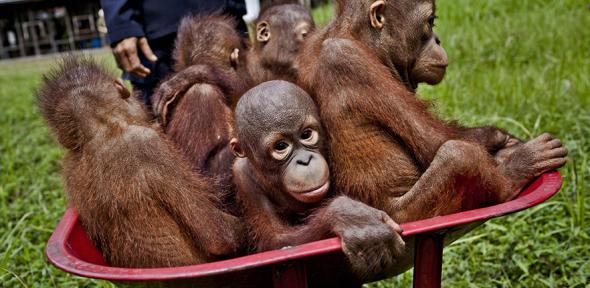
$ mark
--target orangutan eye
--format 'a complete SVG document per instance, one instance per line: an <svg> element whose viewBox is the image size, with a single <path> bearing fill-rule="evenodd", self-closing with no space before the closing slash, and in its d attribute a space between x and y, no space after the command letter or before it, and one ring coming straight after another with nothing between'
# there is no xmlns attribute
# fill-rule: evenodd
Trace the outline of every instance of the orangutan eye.
<svg viewBox="0 0 590 288"><path fill-rule="evenodd" d="M430 26L430 27L434 27L435 25L435 19L439 18L438 17L434 15L433 15L429 17L428 22Z"/></svg>
<svg viewBox="0 0 590 288"><path fill-rule="evenodd" d="M307 129L302 133L301 138L301 139L305 139L303 140L309 139L312 135L312 131L309 129Z"/></svg>
<svg viewBox="0 0 590 288"><path fill-rule="evenodd" d="M306 128L302 133L300 137L301 139L301 143L308 146L312 146L317 144L319 137L318 132L315 130L310 128Z"/></svg>
<svg viewBox="0 0 590 288"><path fill-rule="evenodd" d="M281 161L287 158L291 152L292 148L290 144L282 140L277 142L273 145L273 151L271 152L271 156L275 159Z"/></svg>
<svg viewBox="0 0 590 288"><path fill-rule="evenodd" d="M288 148L289 145L285 142L283 141L279 141L281 142L277 142L274 146L274 149L277 151L282 151Z"/></svg>

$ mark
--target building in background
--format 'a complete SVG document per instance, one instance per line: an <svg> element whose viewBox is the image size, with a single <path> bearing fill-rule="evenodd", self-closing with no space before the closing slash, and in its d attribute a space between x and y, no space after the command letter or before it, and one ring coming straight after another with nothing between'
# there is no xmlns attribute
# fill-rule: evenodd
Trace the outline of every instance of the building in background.
<svg viewBox="0 0 590 288"><path fill-rule="evenodd" d="M101 47L107 44L106 39L106 30L99 4L99 0L89 1L45 0L0 0L0 59L4 59L46 54Z"/></svg>

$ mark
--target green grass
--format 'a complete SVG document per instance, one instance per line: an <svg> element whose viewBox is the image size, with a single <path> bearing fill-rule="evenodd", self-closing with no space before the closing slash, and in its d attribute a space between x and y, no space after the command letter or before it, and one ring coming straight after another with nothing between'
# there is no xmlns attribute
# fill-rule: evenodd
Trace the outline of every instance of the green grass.
<svg viewBox="0 0 590 288"><path fill-rule="evenodd" d="M0 220L0 287L59 287L96 286L93 281L68 275L55 268L47 262L44 253L45 244L66 208L60 176L60 162L63 152L50 136L38 112L34 101L33 92L39 85L42 73L46 72L54 62L53 58L42 60L29 60L10 63L0 63ZM110 67L114 66L111 57L103 53L99 58L103 58ZM102 287L110 287L109 283L103 281Z"/></svg>
<svg viewBox="0 0 590 288"><path fill-rule="evenodd" d="M419 93L422 97L434 100L441 115L470 125L493 124L507 129L524 139L547 130L564 140L570 151L570 162L561 170L565 186L559 194L539 206L517 214L488 222L445 249L443 278L445 287L586 287L590 285L590 214L585 209L590 206L590 183L590 12L586 9L587 1L560 1L552 0L522 1L500 0L493 1L439 0L437 8L439 16L436 29L449 55L451 63L445 81L437 87L421 87ZM0 287L70 287L74 286L109 287L109 283L70 276L47 263L43 253L44 245L65 209L59 164L63 152L51 138L36 110L32 93L39 83L41 74L49 68L52 60L36 60L0 64ZM375 287L411 287L411 271L396 278L371 284ZM330 9L314 11L314 16L329 19ZM115 72L111 56L101 55L107 63Z"/></svg>

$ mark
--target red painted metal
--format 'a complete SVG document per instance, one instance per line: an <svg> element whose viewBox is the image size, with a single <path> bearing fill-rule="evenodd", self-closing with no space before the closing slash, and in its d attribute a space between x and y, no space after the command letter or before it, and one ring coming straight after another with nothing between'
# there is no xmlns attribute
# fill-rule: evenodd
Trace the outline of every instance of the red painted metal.
<svg viewBox="0 0 590 288"><path fill-rule="evenodd" d="M305 266L301 263L296 261L292 261L279 265L274 265L272 270L273 276L273 287L294 288L307 288L308 286L307 275Z"/></svg>
<svg viewBox="0 0 590 288"><path fill-rule="evenodd" d="M358 286L346 273L339 238L333 238L314 242L294 247L266 252L210 263L182 267L137 269L111 267L107 266L99 251L93 245L78 220L78 213L70 207L65 213L48 242L46 249L46 255L51 263L66 272L85 277L107 280L129 284L140 284L160 282L166 285L187 286L195 284L209 287L214 286L267 287L275 285L283 287L287 283L297 284L288 287L306 287L299 284L312 283L308 286L318 286L330 284L337 284L342 287ZM559 191L563 180L557 171L543 175L530 184L516 199L498 205L402 224L404 238L415 247L417 258L416 263L423 263L424 267L428 266L428 262L424 263L421 259L425 252L420 250L429 248L421 238L436 232L448 243L488 219L523 210L543 202ZM287 263L297 263L282 272L280 278L273 278L273 274L280 270L280 266ZM414 259L407 259L410 265Z"/></svg>
<svg viewBox="0 0 590 288"><path fill-rule="evenodd" d="M442 257L444 242L444 236L436 233L428 233L423 236L417 237L415 245L420 249L415 249L414 264L414 287L427 288L441 288Z"/></svg>

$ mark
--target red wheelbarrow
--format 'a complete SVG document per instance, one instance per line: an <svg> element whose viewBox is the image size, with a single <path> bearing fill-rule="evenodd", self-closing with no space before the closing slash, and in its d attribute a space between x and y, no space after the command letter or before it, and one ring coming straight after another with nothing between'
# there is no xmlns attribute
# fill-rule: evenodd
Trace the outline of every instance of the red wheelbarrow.
<svg viewBox="0 0 590 288"><path fill-rule="evenodd" d="M46 249L46 255L52 264L65 271L79 276L112 281L117 284L136 286L216 287L342 287L359 286L346 271L344 256L338 238L333 238L278 250L271 251L210 263L182 267L137 269L109 267L86 233L78 220L78 213L70 207L66 212L48 242ZM558 171L542 175L533 182L514 200L493 206L402 224L404 238L411 252L403 260L397 273L401 273L414 265L414 287L441 287L442 251L444 246L489 219L529 208L545 201L558 192L562 184L562 179Z"/></svg>

